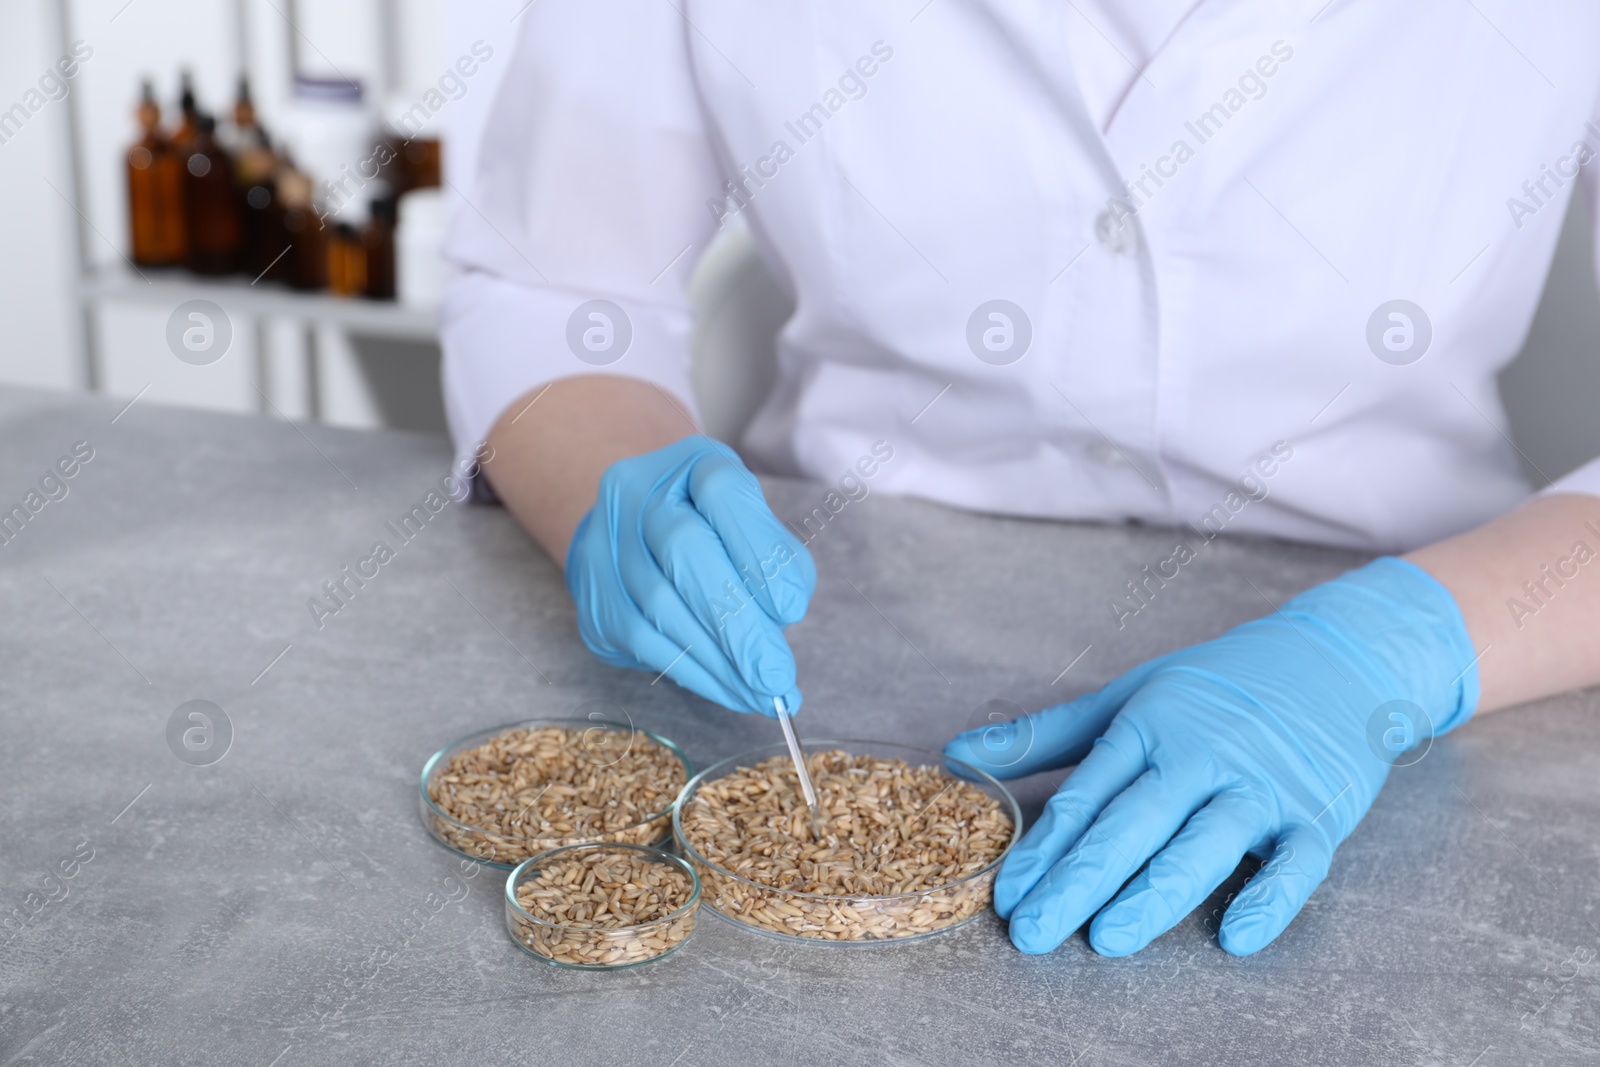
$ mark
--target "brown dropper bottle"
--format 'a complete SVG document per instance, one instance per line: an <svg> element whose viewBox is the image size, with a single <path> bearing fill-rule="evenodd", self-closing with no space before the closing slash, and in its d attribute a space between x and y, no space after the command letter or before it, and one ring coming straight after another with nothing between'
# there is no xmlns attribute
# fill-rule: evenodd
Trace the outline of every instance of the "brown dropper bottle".
<svg viewBox="0 0 1600 1067"><path fill-rule="evenodd" d="M289 270L285 264L289 249L288 236L283 227L283 207L276 193L276 175L279 165L277 155L272 151L266 131L256 125L253 129L254 146L237 156L236 170L241 192L244 233L243 272L253 280L284 280Z"/></svg>
<svg viewBox="0 0 1600 1067"><path fill-rule="evenodd" d="M252 111L246 98L236 109L231 134L235 143L224 148L233 158L236 179L242 192L258 184L271 182L279 166L279 160L264 129L254 121ZM241 92L246 92L241 83Z"/></svg>
<svg viewBox="0 0 1600 1067"><path fill-rule="evenodd" d="M237 165L242 168L244 156L257 149L260 131L248 77L241 75L238 81L236 94L229 121L223 122L219 121L217 135L224 148L235 160Z"/></svg>
<svg viewBox="0 0 1600 1067"><path fill-rule="evenodd" d="M171 142L180 159L186 157L198 130L199 115L191 72L186 69L180 73L180 114L179 125L171 137Z"/></svg>
<svg viewBox="0 0 1600 1067"><path fill-rule="evenodd" d="M233 273L239 270L244 236L239 199L232 162L215 140L215 119L202 113L197 120L197 132L185 162L184 193L188 240L187 267L196 273L210 275Z"/></svg>
<svg viewBox="0 0 1600 1067"><path fill-rule="evenodd" d="M345 222L336 222L328 242L328 288L333 294L341 296L358 296L365 292L367 281L366 255L360 233L352 224Z"/></svg>
<svg viewBox="0 0 1600 1067"><path fill-rule="evenodd" d="M277 177L276 192L283 209L282 221L290 251L280 263L285 269L283 277L291 287L300 290L319 290L327 286L327 227L314 208L312 179L297 168L286 154L283 168Z"/></svg>
<svg viewBox="0 0 1600 1067"><path fill-rule="evenodd" d="M240 76L231 122L226 129L230 140L226 146L233 157L244 233L241 266L243 273L254 281L284 276L280 257L286 255L288 243L282 228L282 208L275 195L275 176L280 164L266 131L258 124L247 76Z"/></svg>
<svg viewBox="0 0 1600 1067"><path fill-rule="evenodd" d="M238 82L236 98L232 117L236 129L242 133L253 130L256 124L256 116L247 75L241 75Z"/></svg>
<svg viewBox="0 0 1600 1067"><path fill-rule="evenodd" d="M394 232L396 217L396 201L393 195L376 196L370 203L370 219L359 235L365 250L366 270L365 296L370 299L394 300L396 295L395 247Z"/></svg>
<svg viewBox="0 0 1600 1067"><path fill-rule="evenodd" d="M394 149L400 175L400 193L422 188L438 188L441 184L441 144L438 138L395 138Z"/></svg>
<svg viewBox="0 0 1600 1067"><path fill-rule="evenodd" d="M127 152L126 164L132 261L137 265L155 267L180 264L185 258L181 163L172 146L160 133L160 109L155 100L151 83L145 79L137 115L143 135Z"/></svg>

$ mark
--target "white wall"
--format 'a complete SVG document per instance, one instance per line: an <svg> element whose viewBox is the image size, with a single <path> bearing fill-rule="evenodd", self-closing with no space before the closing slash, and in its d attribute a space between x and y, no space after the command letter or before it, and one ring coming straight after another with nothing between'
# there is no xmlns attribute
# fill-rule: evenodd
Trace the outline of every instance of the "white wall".
<svg viewBox="0 0 1600 1067"><path fill-rule="evenodd" d="M0 317L5 324L0 347L0 381L63 389L83 388L87 384L78 358L81 322L71 295L76 269L71 239L71 209L56 190L68 198L74 195L66 164L66 101L48 103L0 147L0 203L10 207L0 212ZM7 0L0 8L0 110L16 104L58 57L53 52L55 5L42 0Z"/></svg>
<svg viewBox="0 0 1600 1067"><path fill-rule="evenodd" d="M1535 485L1541 486L1600 454L1600 300L1597 285L1591 209L1581 194L1573 197L1540 305L1522 354L1501 376L1501 390L1516 443L1523 453L1524 468Z"/></svg>

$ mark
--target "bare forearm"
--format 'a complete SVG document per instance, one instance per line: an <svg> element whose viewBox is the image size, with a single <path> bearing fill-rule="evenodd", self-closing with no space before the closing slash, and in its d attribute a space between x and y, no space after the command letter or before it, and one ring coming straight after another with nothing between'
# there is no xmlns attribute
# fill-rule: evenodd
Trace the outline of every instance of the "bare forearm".
<svg viewBox="0 0 1600 1067"><path fill-rule="evenodd" d="M1565 493L1539 498L1483 527L1409 553L1406 558L1429 572L1452 592L1462 612L1474 644L1480 653L1481 711L1492 711L1571 689L1600 684L1600 497Z"/></svg>
<svg viewBox="0 0 1600 1067"><path fill-rule="evenodd" d="M492 487L516 519L559 565L564 565L568 545L579 522L594 502L602 473L616 460L652 451L696 431L679 404L653 385L642 380L608 375L567 378L533 389L508 407L487 437L493 455L484 468Z"/></svg>

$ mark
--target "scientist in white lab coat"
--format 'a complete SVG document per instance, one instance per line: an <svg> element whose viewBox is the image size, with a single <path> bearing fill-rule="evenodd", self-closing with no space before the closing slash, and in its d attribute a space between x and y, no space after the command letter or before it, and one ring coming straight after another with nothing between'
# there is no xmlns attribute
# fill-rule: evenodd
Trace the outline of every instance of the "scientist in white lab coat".
<svg viewBox="0 0 1600 1067"><path fill-rule="evenodd" d="M1218 940L1230 953L1254 953L1286 928L1374 798L1395 757L1478 714L1600 681L1600 466L1591 464L1531 497L1505 430L1495 380L1528 331L1569 196L1600 172L1600 7L1587 0L1386 3L1381 0L1074 0L812 0L804 2L545 0L528 10L448 252L459 271L444 312L446 404L462 452L487 442L487 481L566 573L585 643L605 662L657 672L728 708L772 714L774 697L801 704L783 626L802 617L816 577L811 561L728 446L692 432L687 281L699 251L737 214L797 306L779 341L779 381L738 446L761 470L832 480L856 471L878 488L987 512L1069 520L1139 521L1364 549L1384 555L1212 641L1155 659L1082 699L950 741L947 752L1009 776L1079 764L1002 867L994 902L1023 952L1050 952L1082 925L1100 954L1134 953L1200 904L1248 852L1268 861L1226 910Z"/></svg>

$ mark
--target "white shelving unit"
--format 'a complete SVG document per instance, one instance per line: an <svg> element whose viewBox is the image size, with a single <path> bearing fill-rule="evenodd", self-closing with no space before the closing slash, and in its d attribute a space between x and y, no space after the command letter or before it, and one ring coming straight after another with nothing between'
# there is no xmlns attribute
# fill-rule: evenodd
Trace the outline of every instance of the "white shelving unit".
<svg viewBox="0 0 1600 1067"><path fill-rule="evenodd" d="M92 195L85 175L104 169L104 151L86 153L85 128L104 118L86 113L78 91L67 97L66 146L77 278L74 295L79 306L82 379L93 392L112 390L103 346L107 316L128 308L171 309L188 299L209 299L227 311L236 331L254 334L256 410L322 421L328 415L324 385L331 379L348 383L355 377L352 341L368 353L388 342L406 342L405 352L415 354L419 345L437 345L437 309L298 291L271 282L252 283L248 277L206 279L182 271L139 269L124 259L107 264L106 245L124 253L114 226L90 222ZM308 52L299 16L319 14L290 0L232 0L233 68L249 74L255 86L287 87ZM397 90L402 60L398 29L402 7L418 8L425 0L366 0L377 56L364 75L378 100ZM55 6L57 42L64 53L72 40L88 36L105 22L91 0L60 0ZM284 351L286 335L298 345L298 353ZM286 359L296 367L293 374L281 373ZM331 368L330 357L346 365Z"/></svg>
<svg viewBox="0 0 1600 1067"><path fill-rule="evenodd" d="M90 272L82 280L80 295L88 307L105 302L150 303L169 308L187 299L209 299L232 314L236 312L245 317L284 319L333 326L354 334L418 342L437 340L438 310L311 292L298 292L274 283L253 284L246 277L207 279L182 272L145 270L140 274L125 268Z"/></svg>

